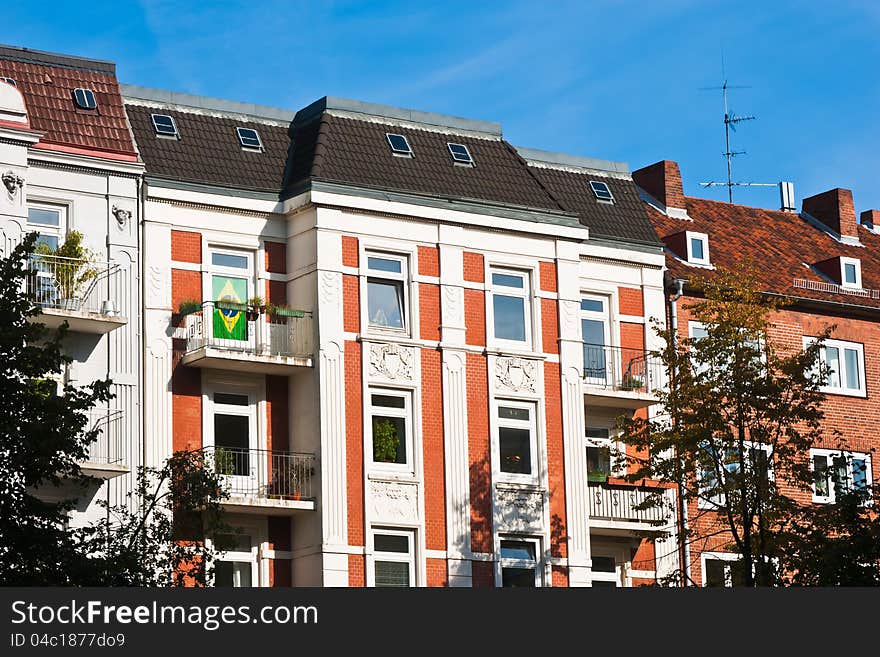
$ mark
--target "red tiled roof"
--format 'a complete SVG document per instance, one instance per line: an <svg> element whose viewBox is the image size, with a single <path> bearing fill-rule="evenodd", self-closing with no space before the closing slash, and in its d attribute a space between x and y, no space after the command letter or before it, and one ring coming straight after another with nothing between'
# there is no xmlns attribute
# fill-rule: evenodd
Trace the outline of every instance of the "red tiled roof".
<svg viewBox="0 0 880 657"><path fill-rule="evenodd" d="M686 197L686 209L692 221L668 217L652 206L647 206L648 214L660 239L685 230L708 234L710 261L717 268L731 269L748 258L752 261L765 291L803 298L880 308L880 293L870 293L880 289L880 236L862 226L857 229L861 246L842 243L824 231L805 220L797 213L774 211L722 202ZM808 266L838 256L857 258L861 263L862 285L868 292L867 296L794 287L794 281L798 279L821 285L830 282ZM685 254L673 254L667 248L667 264L671 275L677 278L687 278L711 272L681 261Z"/></svg>
<svg viewBox="0 0 880 657"><path fill-rule="evenodd" d="M137 154L128 127L118 83L114 73L107 71L113 67L101 62L93 71L86 67L87 60L70 58L71 65L64 65L64 56L47 56L54 64L39 61L42 53L0 47L0 76L13 78L26 103L31 128L44 134L37 146L59 147L80 151L99 151L87 153L96 156L124 156L132 160ZM84 110L77 107L73 99L74 88L90 88L95 94L98 107L94 110Z"/></svg>

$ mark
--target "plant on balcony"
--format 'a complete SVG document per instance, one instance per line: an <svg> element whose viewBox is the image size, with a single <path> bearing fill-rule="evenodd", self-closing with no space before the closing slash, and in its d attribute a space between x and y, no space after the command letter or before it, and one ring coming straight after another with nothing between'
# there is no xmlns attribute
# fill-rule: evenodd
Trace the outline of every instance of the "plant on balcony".
<svg viewBox="0 0 880 657"><path fill-rule="evenodd" d="M194 299L187 299L180 302L178 308L178 313L181 315L188 315L197 312L201 309L202 303Z"/></svg>
<svg viewBox="0 0 880 657"><path fill-rule="evenodd" d="M291 308L285 304L276 304L270 303L266 305L266 308L265 312L269 315L280 317L301 317L305 316L305 312L301 310Z"/></svg>
<svg viewBox="0 0 880 657"><path fill-rule="evenodd" d="M626 373L623 378L620 387L621 390L628 391L637 390L643 388L644 384L642 379L629 373Z"/></svg>
<svg viewBox="0 0 880 657"><path fill-rule="evenodd" d="M215 472L219 475L230 476L235 474L235 457L234 453L222 447L215 447L213 455L214 466Z"/></svg>
<svg viewBox="0 0 880 657"><path fill-rule="evenodd" d="M97 255L83 244L84 237L81 232L74 230L68 232L63 243L53 248L42 242L38 244L35 250L35 254L50 256L58 259L54 261L54 283L59 296L59 304L62 309L76 310L81 307L86 286L97 278L99 272L92 262Z"/></svg>
<svg viewBox="0 0 880 657"><path fill-rule="evenodd" d="M266 306L263 298L259 296L253 296L248 301L248 309L246 313L247 321L256 321L260 314L264 313L266 309Z"/></svg>
<svg viewBox="0 0 880 657"><path fill-rule="evenodd" d="M588 482L597 483L604 483L607 481L609 474L607 471L599 469L588 471L587 476Z"/></svg>

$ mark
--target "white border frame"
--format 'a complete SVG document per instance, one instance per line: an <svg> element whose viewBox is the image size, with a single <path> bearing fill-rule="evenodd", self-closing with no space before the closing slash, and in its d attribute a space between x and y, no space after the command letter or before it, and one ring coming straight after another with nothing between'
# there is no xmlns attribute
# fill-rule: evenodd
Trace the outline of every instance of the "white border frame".
<svg viewBox="0 0 880 657"><path fill-rule="evenodd" d="M814 461L814 456L824 456L830 461L835 456L845 456L847 460L848 476L852 477L852 459L863 459L866 464L866 477L869 495L864 504L870 505L873 499L870 494L873 481L872 459L870 453L839 449L817 448L810 448L809 463L811 472L815 472ZM813 503L830 504L836 503L837 492L833 479L829 476L827 481L828 485L829 495L825 496L817 495L814 482L812 486L812 499ZM832 467L832 462L828 467Z"/></svg>
<svg viewBox="0 0 880 657"><path fill-rule="evenodd" d="M544 536L510 534L504 533L497 535L497 551L498 557L495 563L495 588L502 588L503 578L502 572L504 567L521 568L533 567L535 575L535 589L549 586L548 562L543 551ZM534 546L535 562L531 563L527 561L506 559L501 557L501 541L513 541L529 543Z"/></svg>
<svg viewBox="0 0 880 657"><path fill-rule="evenodd" d="M707 266L711 266L711 262L709 246L709 239L707 234L693 231L685 231L686 247L687 261L692 264ZM704 257L699 259L693 256L691 239L694 239L702 242L704 251Z"/></svg>
<svg viewBox="0 0 880 657"><path fill-rule="evenodd" d="M615 200L613 193L610 186L607 182L603 181L594 180L590 180L588 184L593 195L597 202L608 204L614 204ZM593 184L598 185L603 185L611 198L607 199L600 198Z"/></svg>
<svg viewBox="0 0 880 657"><path fill-rule="evenodd" d="M742 560L742 556L736 553L726 552L702 552L700 556L701 561L702 587L707 587L706 568L706 561L709 559L726 562L736 562ZM724 572L725 582L725 588L729 588L733 587L729 564L725 564Z"/></svg>
<svg viewBox="0 0 880 657"><path fill-rule="evenodd" d="M401 133L386 132L385 135L393 156L408 158L414 158L414 152L407 136ZM409 150L405 152L395 149L391 139L392 136L401 137L405 142Z"/></svg>
<svg viewBox="0 0 880 657"><path fill-rule="evenodd" d="M372 473L393 474L414 477L416 470L415 466L414 413L414 390L410 388L401 388L371 384L365 388L364 402L365 426L365 442L369 447L365 456L368 471ZM374 414L392 417L403 417L406 434L406 449L407 459L405 463L394 463L378 462L373 460L372 430L372 418ZM372 400L373 394L401 397L405 400L404 409L389 407L373 407Z"/></svg>
<svg viewBox="0 0 880 657"><path fill-rule="evenodd" d="M529 267L520 267L513 265L487 262L485 278L486 322L487 346L505 352L522 352L535 353L541 350L539 324L541 316L536 316L536 303L535 286L537 266ZM494 298L495 294L523 299L525 341L519 341L500 339L495 336ZM518 288L492 284L492 273L522 277L525 284L521 294L515 293Z"/></svg>
<svg viewBox="0 0 880 657"><path fill-rule="evenodd" d="M501 397L491 399L490 411L492 415L492 440L493 458L491 459L494 464L493 473L493 485L498 482L520 484L536 487L541 486L543 467L543 451L539 448L545 433L541 431L538 418L540 414L538 410L539 405L537 400L533 400ZM500 430L502 426L519 429L528 428L530 432L530 449L531 471L529 475L501 471L500 452ZM530 416L528 422L520 420L501 419L498 414L501 406L515 408L524 408L529 410Z"/></svg>
<svg viewBox="0 0 880 657"><path fill-rule="evenodd" d="M241 529L242 533L250 535L252 540L252 547L249 555L252 566L252 588L263 588L269 586L269 559L264 557L268 546L268 524L267 517L250 517L237 515L227 519L229 525L234 529ZM233 560L246 561L244 551L230 551L233 555ZM213 548L213 537L206 536L205 541L208 548Z"/></svg>
<svg viewBox="0 0 880 657"><path fill-rule="evenodd" d="M408 563L410 568L410 588L418 587L422 585L420 581L421 570L418 566L421 560L421 545L419 537L421 528L393 527L383 523L368 526L367 534L365 586L371 588L375 588L375 563L377 553L374 546L374 538L376 534L382 534L400 536L406 536L409 542L410 550L406 559L401 558L402 553L395 553L379 552L383 560Z"/></svg>
<svg viewBox="0 0 880 657"><path fill-rule="evenodd" d="M174 116L167 114L151 113L151 122L153 126L154 136L162 138L180 140L180 133ZM171 120L174 130L173 134L162 132L159 131L154 117L161 116L169 118Z"/></svg>
<svg viewBox="0 0 880 657"><path fill-rule="evenodd" d="M258 131L254 128L245 126L236 126L236 133L241 147L245 150L255 152L261 152L265 149L263 143ZM241 134L243 130L252 131L256 137L257 145L245 144Z"/></svg>
<svg viewBox="0 0 880 657"><path fill-rule="evenodd" d="M447 142L447 146L454 164L467 167L475 167L475 162L472 153L467 145L459 142ZM456 155L453 151L453 146L458 146L464 149L467 155L468 160L457 159Z"/></svg>
<svg viewBox="0 0 880 657"><path fill-rule="evenodd" d="M819 386L820 391L826 394L838 395L863 398L867 398L866 364L864 354L864 345L861 343L829 338L824 341L819 356L819 361L826 364L826 347L836 347L839 351L839 355L841 387L823 385ZM845 380L846 370L846 361L844 353L845 349L852 349L858 353L859 367L859 378L861 385L860 389L855 389L842 387ZM817 339L811 336L803 336L803 345L805 349Z"/></svg>
<svg viewBox="0 0 880 657"><path fill-rule="evenodd" d="M852 289L862 289L862 282L861 263L859 259L855 258L841 256L839 259L840 263L840 275L841 287ZM856 278L855 283L847 283L845 275L845 266L848 264L854 265Z"/></svg>
<svg viewBox="0 0 880 657"><path fill-rule="evenodd" d="M409 252L400 252L395 250L379 249L371 246L362 249L361 256L360 278L361 300L362 331L365 335L402 338L414 338L413 323L412 283L413 279L410 268L411 256ZM403 328L385 327L371 324L369 318L369 278L387 280L401 283L403 292L402 309L402 318ZM381 270L370 270L369 265L369 257L397 261L401 263L401 273L390 272Z"/></svg>

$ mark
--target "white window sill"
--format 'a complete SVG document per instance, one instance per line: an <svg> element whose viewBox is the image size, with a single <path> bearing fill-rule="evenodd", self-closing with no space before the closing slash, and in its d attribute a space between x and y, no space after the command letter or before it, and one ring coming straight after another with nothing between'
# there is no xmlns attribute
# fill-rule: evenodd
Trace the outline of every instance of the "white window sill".
<svg viewBox="0 0 880 657"><path fill-rule="evenodd" d="M840 388L832 388L820 387L819 390L822 393L827 395L844 396L862 398L868 398L865 390L852 390Z"/></svg>
<svg viewBox="0 0 880 657"><path fill-rule="evenodd" d="M367 473L367 479L373 481L386 481L398 483L421 483L411 470L398 472L376 468L375 464L371 464L372 470Z"/></svg>

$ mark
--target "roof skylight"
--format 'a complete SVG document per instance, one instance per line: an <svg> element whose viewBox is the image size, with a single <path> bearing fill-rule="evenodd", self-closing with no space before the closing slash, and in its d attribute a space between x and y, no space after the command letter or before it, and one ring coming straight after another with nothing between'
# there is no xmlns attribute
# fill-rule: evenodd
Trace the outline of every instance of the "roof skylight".
<svg viewBox="0 0 880 657"><path fill-rule="evenodd" d="M236 129L239 140L242 146L246 148L262 150L263 146L259 134L255 129L249 128L237 127Z"/></svg>
<svg viewBox="0 0 880 657"><path fill-rule="evenodd" d="M614 199L611 191L607 183L599 181L590 181L590 186L597 199L604 202L613 203Z"/></svg>
<svg viewBox="0 0 880 657"><path fill-rule="evenodd" d="M73 93L75 102L78 107L82 109L91 110L95 109L97 106L96 96L92 90L83 88L76 88Z"/></svg>
<svg viewBox="0 0 880 657"><path fill-rule="evenodd" d="M447 143L448 148L452 156L454 162L474 166L474 161L472 155L471 155L467 146L459 143Z"/></svg>
<svg viewBox="0 0 880 657"><path fill-rule="evenodd" d="M413 151L407 139L404 135L392 133L386 133L386 137L391 148L393 154L402 156L411 157L413 156Z"/></svg>
<svg viewBox="0 0 880 657"><path fill-rule="evenodd" d="M179 135L174 117L167 115L155 114L151 114L151 117L156 134L160 136L175 137L179 137Z"/></svg>

